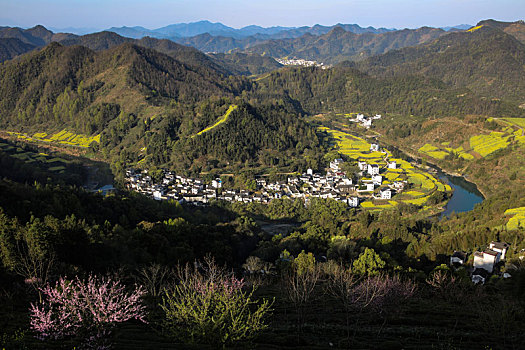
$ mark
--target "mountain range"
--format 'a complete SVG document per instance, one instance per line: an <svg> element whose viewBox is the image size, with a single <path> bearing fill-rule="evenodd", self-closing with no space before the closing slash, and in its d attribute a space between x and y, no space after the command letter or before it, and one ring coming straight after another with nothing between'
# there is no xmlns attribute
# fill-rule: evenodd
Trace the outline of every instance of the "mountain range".
<svg viewBox="0 0 525 350"><path fill-rule="evenodd" d="M358 33L363 33L367 32L376 33L381 33L394 30L395 29L377 28L369 27L363 28L356 24L343 24L339 23L332 26L325 26L317 24L313 26L293 27L284 27L278 26L265 28L257 25L252 25L237 29L225 25L221 23L213 23L209 21L198 21L200 22L174 24L151 30L140 26L130 27L113 27L107 30L115 32L120 35L139 39L145 36L173 39L187 37L191 37L207 33L213 36L218 36L231 37L237 39L253 36L266 39L289 38L293 38L301 36L307 33L318 35L326 34L335 27L340 27L347 31Z"/></svg>
<svg viewBox="0 0 525 350"><path fill-rule="evenodd" d="M0 28L0 51L5 61L0 67L0 125L2 129L30 132L52 132L66 128L82 134L101 134L101 146L106 156L132 162L144 159L150 164L177 166L195 169L211 162L225 165L241 162L284 163L320 146L315 131L298 116L330 112L345 113L352 111L391 113L432 118L436 117L476 115L524 116L525 84L522 80L525 64L525 45L521 40L525 25L520 22L511 23L484 21L466 31L450 31L426 27L415 30L357 34L338 28L319 36L306 34L299 38L273 40L229 53L206 54L192 47L181 45L170 40L147 37L140 39L127 38L112 32L103 32L80 36L64 33L56 34L42 27L28 29ZM333 62L334 68L298 67L283 67L272 58L293 55ZM231 106L236 106L220 126L209 129ZM260 74L252 79L247 75Z"/></svg>

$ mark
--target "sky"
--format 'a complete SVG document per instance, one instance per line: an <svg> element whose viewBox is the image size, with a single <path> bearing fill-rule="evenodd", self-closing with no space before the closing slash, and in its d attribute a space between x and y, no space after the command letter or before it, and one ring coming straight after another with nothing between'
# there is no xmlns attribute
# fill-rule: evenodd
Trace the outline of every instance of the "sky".
<svg viewBox="0 0 525 350"><path fill-rule="evenodd" d="M39 24L53 28L81 28L106 29L115 26L143 26L151 30L174 23L183 23L208 20L237 28L253 24L264 26L310 26L314 24L331 25L338 23L355 23L361 26L368 26L392 28L414 28L424 26L438 27L462 24L475 24L481 20L490 18L505 21L516 21L525 17L525 0L323 0L0 0L0 26L18 26L26 28Z"/></svg>

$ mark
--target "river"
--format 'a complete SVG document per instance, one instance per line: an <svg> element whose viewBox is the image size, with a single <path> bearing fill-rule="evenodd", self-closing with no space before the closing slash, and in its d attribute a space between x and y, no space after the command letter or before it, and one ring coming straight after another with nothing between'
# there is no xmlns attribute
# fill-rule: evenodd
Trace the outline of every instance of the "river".
<svg viewBox="0 0 525 350"><path fill-rule="evenodd" d="M447 174L439 171L436 176L442 181L450 185L454 190L453 195L445 207L445 211L440 214L440 217L449 217L453 212L457 213L469 211L473 209L475 205L483 201L484 199L483 195L478 190L475 184L468 182L464 178Z"/></svg>

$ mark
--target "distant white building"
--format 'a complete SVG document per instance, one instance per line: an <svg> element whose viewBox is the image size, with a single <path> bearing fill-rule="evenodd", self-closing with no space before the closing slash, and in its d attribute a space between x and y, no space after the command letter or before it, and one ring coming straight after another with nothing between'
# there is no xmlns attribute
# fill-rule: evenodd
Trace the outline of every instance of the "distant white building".
<svg viewBox="0 0 525 350"><path fill-rule="evenodd" d="M336 159L331 162L330 163L330 168L334 171L338 171L340 170L340 166L343 162L344 161L340 158Z"/></svg>
<svg viewBox="0 0 525 350"><path fill-rule="evenodd" d="M362 125L367 128L371 127L372 125L372 119L365 119L364 121L363 119Z"/></svg>
<svg viewBox="0 0 525 350"><path fill-rule="evenodd" d="M490 249L494 251L499 252L501 255L500 259L503 260L505 259L505 255L510 244L492 241L489 246Z"/></svg>
<svg viewBox="0 0 525 350"><path fill-rule="evenodd" d="M374 191L375 187L374 183L367 183L366 186L366 191Z"/></svg>
<svg viewBox="0 0 525 350"><path fill-rule="evenodd" d="M307 175L313 175L313 170L309 168L308 170L307 168Z"/></svg>
<svg viewBox="0 0 525 350"><path fill-rule="evenodd" d="M153 198L156 200L161 200L164 194L164 191L160 189L156 189L158 190L153 191Z"/></svg>
<svg viewBox="0 0 525 350"><path fill-rule="evenodd" d="M359 162L358 163L358 167L360 171L362 171L367 170L368 164L366 162L362 161L361 161Z"/></svg>
<svg viewBox="0 0 525 350"><path fill-rule="evenodd" d="M219 178L217 178L212 181L212 187L217 188L215 189L220 188L222 187L222 180Z"/></svg>
<svg viewBox="0 0 525 350"><path fill-rule="evenodd" d="M351 207L358 207L359 203L359 198L357 197L352 197L348 198L348 205Z"/></svg>
<svg viewBox="0 0 525 350"><path fill-rule="evenodd" d="M373 175L372 178L372 182L376 185L380 186L382 183L382 176L380 175Z"/></svg>
<svg viewBox="0 0 525 350"><path fill-rule="evenodd" d="M485 270L490 273L493 273L494 265L499 262L501 254L493 250L488 249L482 252L478 251L474 253L474 260L473 264L474 268L480 268Z"/></svg>
<svg viewBox="0 0 525 350"><path fill-rule="evenodd" d="M370 175L375 175L379 174L379 170L380 170L378 165L376 164L368 164L368 170L367 170Z"/></svg>
<svg viewBox="0 0 525 350"><path fill-rule="evenodd" d="M379 151L379 144L375 143L372 143L370 146L370 151Z"/></svg>
<svg viewBox="0 0 525 350"><path fill-rule="evenodd" d="M390 189L384 189L380 191L380 195L381 199L391 199L392 195L392 193Z"/></svg>
<svg viewBox="0 0 525 350"><path fill-rule="evenodd" d="M363 121L365 118L364 114L357 114L356 119L359 121Z"/></svg>
<svg viewBox="0 0 525 350"><path fill-rule="evenodd" d="M397 165L396 161L393 161L388 163L388 168L391 169L397 169Z"/></svg>
<svg viewBox="0 0 525 350"><path fill-rule="evenodd" d="M373 118L374 119L381 119L382 116L380 114L376 114Z"/></svg>

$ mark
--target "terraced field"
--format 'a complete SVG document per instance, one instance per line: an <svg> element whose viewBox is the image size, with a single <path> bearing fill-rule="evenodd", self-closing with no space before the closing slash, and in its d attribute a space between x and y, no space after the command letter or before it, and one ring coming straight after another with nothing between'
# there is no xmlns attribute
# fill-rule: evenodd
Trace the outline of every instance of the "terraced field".
<svg viewBox="0 0 525 350"><path fill-rule="evenodd" d="M525 128L525 118L504 118L505 121L511 122L511 123L523 128Z"/></svg>
<svg viewBox="0 0 525 350"><path fill-rule="evenodd" d="M506 134L502 132L492 132L488 135L482 135L472 136L470 139L470 146L472 149L483 157L485 157L494 152L500 149L505 148L510 144L509 139L511 136Z"/></svg>
<svg viewBox="0 0 525 350"><path fill-rule="evenodd" d="M525 207L519 207L517 208L509 209L505 211L504 215L506 216L510 216L510 218L506 225L507 230L514 230L525 227Z"/></svg>
<svg viewBox="0 0 525 350"><path fill-rule="evenodd" d="M66 159L60 158L43 153L39 153L28 151L18 147L15 147L7 143L0 141L0 152L4 152L10 156L17 159L22 161L27 164L34 163L38 162L45 168L50 171L56 173L62 174L66 169L66 165L71 163L71 161Z"/></svg>
<svg viewBox="0 0 525 350"><path fill-rule="evenodd" d="M344 132L339 130L331 129L323 126L318 128L326 132L332 136L334 143L334 147L341 153L357 161L363 161L378 164L385 169L388 161L394 161L398 164L398 169L386 169L380 174L384 176L383 185L387 185L395 181L401 181L405 180L412 185L413 189L409 191L399 193L390 201L377 201L368 200L361 203L362 208L374 210L380 210L393 207L401 202L421 206L425 204L430 196L436 191L448 192L452 190L450 186L442 183L436 178L430 174L415 168L412 164L407 161L392 157L389 151L381 152L370 152L370 143L359 137Z"/></svg>
<svg viewBox="0 0 525 350"><path fill-rule="evenodd" d="M17 136L18 139L30 141L40 141L75 146L84 148L88 148L92 143L100 143L100 134L93 136L89 136L80 134L76 134L68 131L65 129L61 131L50 135L44 132L35 133L31 136L22 133L12 132L8 132L10 135Z"/></svg>
<svg viewBox="0 0 525 350"><path fill-rule="evenodd" d="M443 159L450 153L441 150L437 147L429 144L425 144L425 145L418 149L419 152L427 155L433 158L439 159Z"/></svg>
<svg viewBox="0 0 525 350"><path fill-rule="evenodd" d="M466 160L473 160L474 156L466 151L460 146L456 148L450 147L443 147L445 148L435 146L430 144L426 144L417 150L418 152L429 156L433 158L443 160L448 154L456 154L460 157ZM449 146L451 142L444 142L440 145L445 146Z"/></svg>

